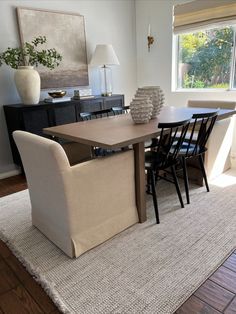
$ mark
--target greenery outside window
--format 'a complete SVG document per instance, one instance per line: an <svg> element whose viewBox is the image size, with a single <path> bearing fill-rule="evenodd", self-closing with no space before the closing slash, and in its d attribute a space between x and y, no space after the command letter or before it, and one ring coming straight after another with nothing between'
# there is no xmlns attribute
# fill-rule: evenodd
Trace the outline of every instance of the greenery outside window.
<svg viewBox="0 0 236 314"><path fill-rule="evenodd" d="M235 58L235 40L236 28L232 26L219 27L188 33L177 34L177 89L236 89Z"/></svg>

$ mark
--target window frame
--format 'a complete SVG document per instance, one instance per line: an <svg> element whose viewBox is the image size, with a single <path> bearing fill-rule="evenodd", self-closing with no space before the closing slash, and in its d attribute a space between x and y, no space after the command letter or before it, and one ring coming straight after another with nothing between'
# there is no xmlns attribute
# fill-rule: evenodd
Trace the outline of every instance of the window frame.
<svg viewBox="0 0 236 314"><path fill-rule="evenodd" d="M226 25L218 25L218 28L226 26L230 26L233 28L234 32L232 55L231 56L230 70L229 87L227 88L183 88L179 86L179 64L180 60L179 47L180 49L179 35L183 34L194 33L195 31L184 32L180 34L173 34L172 57L172 91L175 92L219 92L232 91L236 91L236 36L236 22L233 26L232 24ZM213 28L217 28L216 24ZM234 84L234 80L235 82L235 87Z"/></svg>

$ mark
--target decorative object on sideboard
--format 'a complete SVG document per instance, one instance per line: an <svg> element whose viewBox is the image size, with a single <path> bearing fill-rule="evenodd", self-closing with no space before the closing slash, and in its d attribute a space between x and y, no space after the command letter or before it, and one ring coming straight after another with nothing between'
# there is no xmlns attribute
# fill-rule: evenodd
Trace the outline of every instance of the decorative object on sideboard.
<svg viewBox="0 0 236 314"><path fill-rule="evenodd" d="M49 91L48 94L50 96L49 98L45 98L44 101L44 102L51 103L55 103L62 102L71 101L71 97L65 97L65 96L67 92L62 90L55 90L53 91Z"/></svg>
<svg viewBox="0 0 236 314"><path fill-rule="evenodd" d="M9 48L0 54L0 66L4 63L12 68L16 69L14 77L17 90L21 99L22 99L23 104L28 105L36 104L39 102L40 94L40 77L38 73L34 68L34 66L36 67L40 64L50 69L57 67L62 59L62 56L53 48L45 50L46 49L38 50L38 45L45 44L47 40L45 36L38 36L30 42L25 42L23 46L19 48Z"/></svg>
<svg viewBox="0 0 236 314"><path fill-rule="evenodd" d="M73 12L69 13L69 12L52 11L40 9L18 7L17 9L18 27L21 42L30 41L37 35L34 34L44 34L47 38L47 44L44 48L51 47L55 47L63 55L63 59L59 66L55 71L51 72L42 67L38 69L41 79L41 89L59 89L63 87L87 86L89 85L88 74L85 27L84 16Z"/></svg>
<svg viewBox="0 0 236 314"><path fill-rule="evenodd" d="M164 94L160 86L145 86L138 89L135 95L136 96L141 96L141 97L145 96L150 97L151 101L152 99L153 110L152 114L151 119L156 118L160 112L162 107L163 107L164 101Z"/></svg>
<svg viewBox="0 0 236 314"><path fill-rule="evenodd" d="M40 95L40 78L39 73L35 70L33 66L19 66L17 70L15 72L14 79L17 90L23 104L28 105L37 104L39 103Z"/></svg>
<svg viewBox="0 0 236 314"><path fill-rule="evenodd" d="M154 42L154 38L155 37L151 36L151 26L149 23L148 28L148 33L147 37L148 43L148 52L150 52L150 47Z"/></svg>
<svg viewBox="0 0 236 314"><path fill-rule="evenodd" d="M44 102L49 103L56 103L63 102L67 102L71 101L71 97L67 96L69 97L51 98L53 97L47 98L46 99L45 97Z"/></svg>
<svg viewBox="0 0 236 314"><path fill-rule="evenodd" d="M112 77L111 68L107 66L118 65L120 64L112 45L108 44L100 44L98 45L97 45L91 60L90 65L93 66L101 66L100 70L101 78L101 95L104 96L111 96L112 94Z"/></svg>
<svg viewBox="0 0 236 314"><path fill-rule="evenodd" d="M61 98L65 96L67 92L66 91L58 90L54 90L56 91L52 91L48 92L48 95L53 98Z"/></svg>
<svg viewBox="0 0 236 314"><path fill-rule="evenodd" d="M132 118L134 122L139 124L142 123L148 123L152 115L153 107L151 98L147 96L143 96L145 97L134 97L130 104L130 113Z"/></svg>
<svg viewBox="0 0 236 314"><path fill-rule="evenodd" d="M92 89L81 89L77 90L74 90L74 95L73 99L76 100L88 98L88 99L90 98L94 98L94 96L92 94Z"/></svg>

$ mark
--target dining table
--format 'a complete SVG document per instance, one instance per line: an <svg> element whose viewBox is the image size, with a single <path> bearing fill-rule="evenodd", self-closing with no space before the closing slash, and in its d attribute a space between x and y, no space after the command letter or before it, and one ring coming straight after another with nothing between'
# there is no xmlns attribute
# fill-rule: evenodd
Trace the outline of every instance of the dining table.
<svg viewBox="0 0 236 314"><path fill-rule="evenodd" d="M145 222L147 218L146 215L146 202L145 179L145 150L144 143L147 141L160 135L160 129L158 129L158 122L166 123L169 122L183 121L191 118L194 113L205 113L215 111L217 109L209 108L180 107L170 106L164 106L158 116L147 123L141 124L135 124L130 113L129 113L95 119L56 126L42 129L44 133L51 136L73 141L91 146L112 150L132 145L134 151L135 167L135 180L136 204L140 223ZM236 113L236 110L223 109L219 109L217 119L218 120L226 119Z"/></svg>

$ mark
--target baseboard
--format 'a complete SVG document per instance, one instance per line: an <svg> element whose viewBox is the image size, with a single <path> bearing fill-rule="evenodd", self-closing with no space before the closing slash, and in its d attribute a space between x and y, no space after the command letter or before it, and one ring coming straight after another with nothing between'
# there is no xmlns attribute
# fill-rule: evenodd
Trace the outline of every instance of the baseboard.
<svg viewBox="0 0 236 314"><path fill-rule="evenodd" d="M14 169L16 170L7 171L9 172L0 173L0 179L4 179L9 177L21 174L21 170L19 169Z"/></svg>

